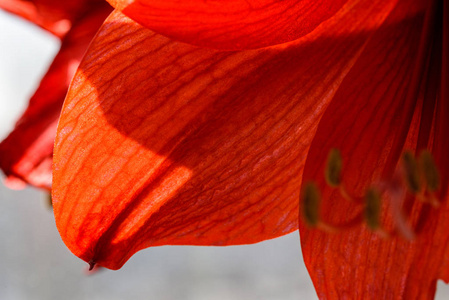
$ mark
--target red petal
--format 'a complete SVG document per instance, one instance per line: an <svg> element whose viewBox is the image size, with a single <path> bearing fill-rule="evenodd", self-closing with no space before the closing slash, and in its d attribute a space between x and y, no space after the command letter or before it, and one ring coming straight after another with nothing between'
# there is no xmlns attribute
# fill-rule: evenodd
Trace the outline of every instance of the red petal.
<svg viewBox="0 0 449 300"><path fill-rule="evenodd" d="M47 73L42 80L39 87L31 99L28 108L17 123L15 128L5 140L0 143L0 167L13 183L17 178L36 186L51 189L51 174L53 145L56 134L56 127L62 105L71 79L76 70L87 47L98 29L112 9L106 4L101 8L91 11L91 15L79 20L63 40L60 52L55 58Z"/></svg>
<svg viewBox="0 0 449 300"><path fill-rule="evenodd" d="M69 31L73 23L89 11L95 10L97 6L105 6L102 0L30 0L26 1L22 0L1 0L0 4L0 8L15 14L24 18L47 30L57 36L61 38Z"/></svg>
<svg viewBox="0 0 449 300"><path fill-rule="evenodd" d="M63 240L73 253L85 260L113 269L120 268L133 253L146 247L167 244L224 245L252 243L282 235L296 229L299 189L304 159L318 120L325 108L318 99L328 100L360 51L369 35L367 30L382 20L376 14L384 14L388 7L369 3L361 17L349 26L345 20L353 15L348 11L304 39L288 45L252 51L232 52L209 50L171 41L146 29L119 13L113 13L99 32L74 79L61 116L55 148L53 194L56 222ZM371 23L360 24L369 16L373 16ZM353 28L361 29L361 34L351 34Z"/></svg>
<svg viewBox="0 0 449 300"><path fill-rule="evenodd" d="M239 0L211 1L195 0L191 1L177 0L108 0L112 5L137 22L155 31L173 39L197 45L218 49L225 49L232 50L258 48L282 43L294 40L309 33L340 10L347 0L286 0L282 1L274 0Z"/></svg>
<svg viewBox="0 0 449 300"><path fill-rule="evenodd" d="M416 2L402 1L389 18L383 28L376 33L340 87L321 121L309 152L304 173L304 181L313 180L317 182L322 194L322 219L341 224L361 212L362 206L346 200L335 190L326 185L323 174L326 157L331 148L337 148L341 151L344 164L342 177L346 189L356 197L363 197L366 189L382 180L388 180L392 176L403 148L417 149L423 128L430 128L423 106L434 103L435 98L426 99L423 104L423 93L418 93L420 85L416 78L421 78L425 70L421 70L418 58L418 47L427 45L419 42L424 19L422 9L414 9ZM401 238L383 239L369 231L361 225L349 230L333 234L310 229L300 224L301 240L305 261L312 278L320 299L432 299L448 239L449 213L448 202L437 210L416 201L411 203L410 219L416 227L418 236L413 242ZM388 210L399 197L384 195L383 222L388 229L393 226L394 219ZM421 1L418 5L428 5L427 1ZM412 17L415 11L421 12Z"/></svg>

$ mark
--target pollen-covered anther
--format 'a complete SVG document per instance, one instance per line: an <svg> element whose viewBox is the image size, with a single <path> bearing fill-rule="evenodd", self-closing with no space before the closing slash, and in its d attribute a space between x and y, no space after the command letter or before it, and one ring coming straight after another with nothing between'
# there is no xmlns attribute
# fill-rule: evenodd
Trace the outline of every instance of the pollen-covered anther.
<svg viewBox="0 0 449 300"><path fill-rule="evenodd" d="M409 191L417 197L420 201L428 203L437 208L440 204L434 194L440 187L440 178L438 170L430 152L424 149L420 154L418 161L410 151L405 152L402 157L403 169L403 177Z"/></svg>
<svg viewBox="0 0 449 300"><path fill-rule="evenodd" d="M412 152L406 150L402 157L402 163L404 175L404 180L409 190L413 194L417 194L421 191L421 187L420 171L416 160Z"/></svg>
<svg viewBox="0 0 449 300"><path fill-rule="evenodd" d="M306 183L302 193L302 213L305 221L308 226L318 228L324 231L329 232L334 232L338 231L338 229L322 221L320 217L320 203L321 197L318 189L315 183L311 182Z"/></svg>
<svg viewBox="0 0 449 300"><path fill-rule="evenodd" d="M303 208L302 210L304 219L307 224L312 227L316 227L319 222L319 215L320 195L317 186L312 182L308 182L305 186L302 193L302 202Z"/></svg>
<svg viewBox="0 0 449 300"><path fill-rule="evenodd" d="M435 207L439 207L440 203L438 199L436 198L434 193L440 188L440 177L438 169L430 152L424 149L420 154L418 161L419 162L419 166L422 176L423 183L425 187L426 196L423 196L425 202L429 203Z"/></svg>
<svg viewBox="0 0 449 300"><path fill-rule="evenodd" d="M338 187L341 183L341 173L343 162L342 164L342 159L340 151L337 149L333 148L329 153L325 170L325 179L327 183L328 184L333 187Z"/></svg>
<svg viewBox="0 0 449 300"><path fill-rule="evenodd" d="M380 194L377 190L373 188L369 188L366 192L364 200L365 200L364 215L366 224L371 230L376 232L381 236L385 238L389 237L389 235L381 226L381 220L380 222L381 214L381 198Z"/></svg>
<svg viewBox="0 0 449 300"><path fill-rule="evenodd" d="M437 168L433 158L430 152L425 150L420 153L419 159L419 163L427 189L430 192L434 192L438 190L440 186L440 176Z"/></svg>
<svg viewBox="0 0 449 300"><path fill-rule="evenodd" d="M328 185L334 188L338 188L339 191L342 197L350 201L354 201L354 198L349 195L344 186L342 182L342 178L341 174L343 166L343 162L341 154L339 150L335 148L332 148L329 153L328 156L324 173L325 180Z"/></svg>

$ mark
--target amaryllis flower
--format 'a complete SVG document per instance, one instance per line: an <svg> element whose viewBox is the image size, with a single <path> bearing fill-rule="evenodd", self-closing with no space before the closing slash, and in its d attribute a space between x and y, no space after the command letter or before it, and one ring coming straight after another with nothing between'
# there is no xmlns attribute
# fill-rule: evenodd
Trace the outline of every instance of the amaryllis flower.
<svg viewBox="0 0 449 300"><path fill-rule="evenodd" d="M402 0L380 1L354 0L341 1L247 0L217 1L141 0L109 1L116 9L107 19L92 42L74 77L61 114L55 146L52 193L57 226L64 241L73 253L91 264L118 270L136 251L150 246L167 245L229 245L253 243L289 233L300 227L305 260L320 298L393 298L432 298L437 278L449 280L446 254L448 217L447 190L448 156L447 126L448 102L448 5L446 1Z"/></svg>
<svg viewBox="0 0 449 300"><path fill-rule="evenodd" d="M32 98L27 109L16 124L15 128L5 140L0 143L0 167L7 176L6 183L12 187L22 187L25 182L46 189L50 189L52 177L51 175L53 147L58 119L69 84L88 45L98 29L112 9L106 2L98 0L92 1L83 0L71 1L37 0L31 1L1 0L0 7L25 18L42 27L61 39L61 48Z"/></svg>

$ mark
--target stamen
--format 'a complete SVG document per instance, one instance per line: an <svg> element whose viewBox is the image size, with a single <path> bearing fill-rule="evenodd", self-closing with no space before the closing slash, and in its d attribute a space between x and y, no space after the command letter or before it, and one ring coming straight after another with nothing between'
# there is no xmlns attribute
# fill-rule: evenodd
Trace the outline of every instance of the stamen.
<svg viewBox="0 0 449 300"><path fill-rule="evenodd" d="M419 193L421 189L420 174L419 170L418 165L414 156L410 151L405 151L402 157L402 161L404 170L404 176L405 182L411 193L415 194Z"/></svg>
<svg viewBox="0 0 449 300"><path fill-rule="evenodd" d="M367 226L371 229L374 230L378 229L380 226L380 222L381 204L380 195L377 190L371 188L369 189L368 189L365 195L365 217Z"/></svg>
<svg viewBox="0 0 449 300"><path fill-rule="evenodd" d="M371 230L375 232L383 238L389 238L390 234L385 231L381 226L380 220L381 212L381 199L380 194L375 188L371 188L367 190L365 197L365 220L367 225Z"/></svg>
<svg viewBox="0 0 449 300"><path fill-rule="evenodd" d="M352 197L345 188L341 175L343 163L339 149L331 149L329 154L324 172L325 180L329 186L337 189L342 197L353 202L359 210L352 219L336 224L331 224L322 219L320 213L320 204L321 198L319 189L313 181L305 184L301 195L302 199L302 213L307 225L331 233L339 232L361 224L364 220L368 228L383 238L388 238L399 235L408 240L412 240L417 236L407 214L404 211L404 200L407 196L407 192L413 193L414 198L437 207L441 204L435 196L435 192L440 188L440 176L430 151L421 151L418 162L412 152L408 151L404 152L402 157L401 172L397 172L387 181L379 181L375 184L376 188L372 187L366 190L364 197ZM382 195L388 195L389 202L387 206L391 209L391 215L394 221L394 228L387 232L383 227L381 222L382 210Z"/></svg>
<svg viewBox="0 0 449 300"><path fill-rule="evenodd" d="M422 151L419 157L419 162L428 191L433 192L434 192L439 189L440 185L440 178L438 170L432 156L430 152L426 150Z"/></svg>
<svg viewBox="0 0 449 300"><path fill-rule="evenodd" d="M305 221L309 226L314 227L318 226L319 220L319 211L320 197L319 192L317 187L314 183L310 182L305 185L303 192L302 200L303 206L303 210L302 210Z"/></svg>
<svg viewBox="0 0 449 300"><path fill-rule="evenodd" d="M339 150L334 148L329 152L329 153L325 170L325 177L326 181L330 186L334 187L338 187L341 183L342 158Z"/></svg>
<svg viewBox="0 0 449 300"><path fill-rule="evenodd" d="M361 223L363 219L361 213L358 214L353 218L343 223L337 224L331 224L321 219L320 212L320 196L318 188L314 182L309 182L305 184L302 194L302 213L304 218L307 225L329 233L335 233L355 226Z"/></svg>

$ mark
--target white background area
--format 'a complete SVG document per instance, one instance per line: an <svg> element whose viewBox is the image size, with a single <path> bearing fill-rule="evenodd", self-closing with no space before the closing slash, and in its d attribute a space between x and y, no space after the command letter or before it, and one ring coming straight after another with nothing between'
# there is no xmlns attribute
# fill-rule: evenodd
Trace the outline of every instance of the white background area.
<svg viewBox="0 0 449 300"><path fill-rule="evenodd" d="M284 237L254 245L227 247L175 247L171 246L150 248L136 254L118 271L105 270L86 276L86 264L72 254L63 244L56 229L52 212L46 204L46 194L31 188L20 191L12 191L0 184L0 299L35 299L39 300L66 299L108 299L203 300L264 300L317 299L302 259L297 232ZM59 48L59 41L45 32L21 19L0 12L0 138L5 137L26 106L27 102ZM437 300L449 299L449 288L440 282Z"/></svg>

